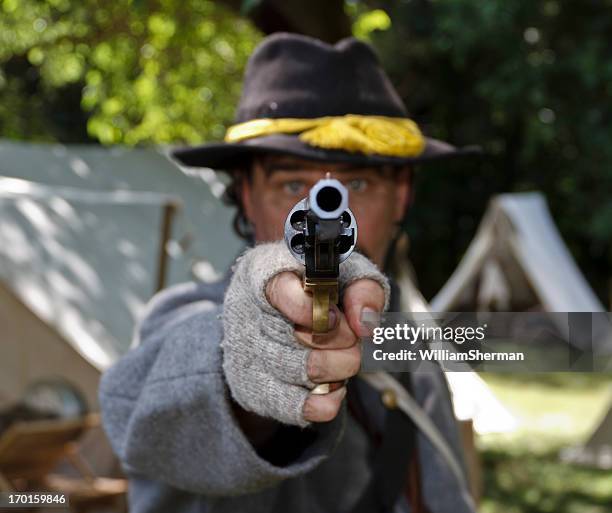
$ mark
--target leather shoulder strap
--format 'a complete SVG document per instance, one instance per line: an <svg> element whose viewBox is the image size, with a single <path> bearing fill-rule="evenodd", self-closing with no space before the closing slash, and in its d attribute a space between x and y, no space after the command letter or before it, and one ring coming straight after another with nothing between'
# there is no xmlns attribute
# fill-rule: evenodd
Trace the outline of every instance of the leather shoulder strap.
<svg viewBox="0 0 612 513"><path fill-rule="evenodd" d="M351 513L360 513L391 512L407 486L410 465L416 459L416 428L411 418L407 416L400 410L396 408L391 408L386 411L383 430L377 429L368 413L365 409L355 388L349 385L348 403L352 414L370 436L373 444L376 448L373 461L373 476ZM405 385L410 386L410 380L407 378ZM416 485L420 490L420 482Z"/></svg>

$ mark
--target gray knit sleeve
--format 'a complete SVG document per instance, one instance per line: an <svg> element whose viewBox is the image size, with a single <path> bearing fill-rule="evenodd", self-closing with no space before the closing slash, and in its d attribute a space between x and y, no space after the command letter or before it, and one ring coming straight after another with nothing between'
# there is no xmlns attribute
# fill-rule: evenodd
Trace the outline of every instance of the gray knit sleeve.
<svg viewBox="0 0 612 513"><path fill-rule="evenodd" d="M256 491L313 469L330 453L341 435L342 420L316 426L314 442L304 450L301 457L288 466L278 468L260 457L240 429L232 413L228 389L223 376L220 343L222 338L221 305L208 299L203 285L189 284L172 289L157 296L139 330L138 344L103 375L100 388L100 401L104 426L114 450L128 473L140 474L190 492L214 496L231 496Z"/></svg>

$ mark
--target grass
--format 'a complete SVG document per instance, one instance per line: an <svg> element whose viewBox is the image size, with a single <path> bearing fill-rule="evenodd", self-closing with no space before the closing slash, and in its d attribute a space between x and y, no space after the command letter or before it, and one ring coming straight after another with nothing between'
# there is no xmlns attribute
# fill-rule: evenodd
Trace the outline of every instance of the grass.
<svg viewBox="0 0 612 513"><path fill-rule="evenodd" d="M609 408L612 397L612 375L559 373L549 374L529 374L515 375L482 373L482 377L503 404L514 414L521 424L519 429L512 433L481 436L477 442L483 465L484 477L484 494L480 511L486 513L612 513L612 472L577 466L561 462L558 456L560 449L584 442Z"/></svg>

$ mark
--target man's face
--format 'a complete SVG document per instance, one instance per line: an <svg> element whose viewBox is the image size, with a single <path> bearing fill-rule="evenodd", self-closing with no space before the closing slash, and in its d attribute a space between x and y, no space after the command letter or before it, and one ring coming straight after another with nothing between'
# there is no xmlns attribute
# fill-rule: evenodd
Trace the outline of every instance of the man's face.
<svg viewBox="0 0 612 513"><path fill-rule="evenodd" d="M402 219L410 193L409 169L396 170L381 168L360 168L353 165L318 162L285 156L266 156L254 159L250 180L243 180L241 196L247 218L254 226L256 242L279 240L284 237L284 222L288 213L298 201L307 196L309 189L319 180L325 177L328 172L346 186L349 192L349 205L358 222L358 249L382 268L387 250L396 230L397 223Z"/></svg>

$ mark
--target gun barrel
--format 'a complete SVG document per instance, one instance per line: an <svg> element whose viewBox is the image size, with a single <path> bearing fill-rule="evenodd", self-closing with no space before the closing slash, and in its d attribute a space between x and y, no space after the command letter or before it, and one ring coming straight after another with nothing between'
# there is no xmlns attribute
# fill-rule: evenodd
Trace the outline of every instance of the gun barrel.
<svg viewBox="0 0 612 513"><path fill-rule="evenodd" d="M318 181L312 188L309 193L309 205L312 212L321 220L338 219L348 208L348 192L342 183L335 179L327 178Z"/></svg>

